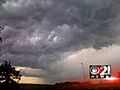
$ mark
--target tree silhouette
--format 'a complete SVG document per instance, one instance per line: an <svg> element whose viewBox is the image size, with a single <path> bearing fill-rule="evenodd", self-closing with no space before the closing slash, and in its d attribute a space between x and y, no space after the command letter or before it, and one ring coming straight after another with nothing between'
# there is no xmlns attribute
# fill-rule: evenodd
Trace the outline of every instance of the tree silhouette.
<svg viewBox="0 0 120 90"><path fill-rule="evenodd" d="M4 89L7 90L15 90L15 88L19 86L19 84L18 86L19 80L20 80L22 75L21 76L20 71L15 70L15 67L11 66L11 63L6 61L4 61L0 66L0 83L3 84Z"/></svg>

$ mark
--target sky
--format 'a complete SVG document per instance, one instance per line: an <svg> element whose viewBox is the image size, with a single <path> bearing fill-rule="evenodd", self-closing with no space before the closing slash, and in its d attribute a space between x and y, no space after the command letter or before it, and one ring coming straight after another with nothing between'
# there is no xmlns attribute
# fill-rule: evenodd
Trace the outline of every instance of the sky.
<svg viewBox="0 0 120 90"><path fill-rule="evenodd" d="M82 62L84 66L85 70L86 77L88 77L88 72L89 72L88 68L90 64L110 64L113 71L119 71L120 67L119 65L120 61L119 62L120 56L120 0L0 0L0 25L5 28L2 32L3 41L2 44L2 50L0 54L0 60L1 62L5 60L10 61L13 65L17 67L17 69L21 69L23 76L23 82L28 80L29 83L41 83L39 84L48 83L53 83L67 81L79 80L83 81L83 73L81 63Z"/></svg>

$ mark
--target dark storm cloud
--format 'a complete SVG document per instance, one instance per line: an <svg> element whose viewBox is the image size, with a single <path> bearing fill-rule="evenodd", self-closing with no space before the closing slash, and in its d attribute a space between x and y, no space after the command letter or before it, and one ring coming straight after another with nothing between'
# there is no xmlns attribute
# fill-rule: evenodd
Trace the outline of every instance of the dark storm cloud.
<svg viewBox="0 0 120 90"><path fill-rule="evenodd" d="M6 26L4 32L3 30L3 35L4 39L3 46L4 52L2 56L3 60L7 59L13 61L14 64L17 65L32 67L36 67L49 70L49 65L62 58L61 56L66 52L73 51L79 49L87 48L92 47L99 49L102 47L106 47L106 46L119 43L119 29L113 28L111 28L114 24L119 23L119 10L120 4L119 0L65 0L7 0L2 4L1 8L0 19L1 19L0 23L5 25Z"/></svg>

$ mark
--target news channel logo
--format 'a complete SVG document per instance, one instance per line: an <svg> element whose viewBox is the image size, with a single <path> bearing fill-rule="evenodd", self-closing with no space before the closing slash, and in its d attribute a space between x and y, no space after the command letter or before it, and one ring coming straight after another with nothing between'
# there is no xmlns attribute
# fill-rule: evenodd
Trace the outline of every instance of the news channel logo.
<svg viewBox="0 0 120 90"><path fill-rule="evenodd" d="M90 79L95 79L106 78L110 78L111 76L111 65L90 65L89 68Z"/></svg>

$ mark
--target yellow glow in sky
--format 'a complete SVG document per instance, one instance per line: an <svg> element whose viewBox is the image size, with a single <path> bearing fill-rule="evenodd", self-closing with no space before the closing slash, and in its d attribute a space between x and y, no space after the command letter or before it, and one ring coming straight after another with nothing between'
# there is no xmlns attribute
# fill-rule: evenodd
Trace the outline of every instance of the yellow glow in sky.
<svg viewBox="0 0 120 90"><path fill-rule="evenodd" d="M20 82L18 83L22 83L33 84L45 84L45 80L43 78L31 77L22 76Z"/></svg>

